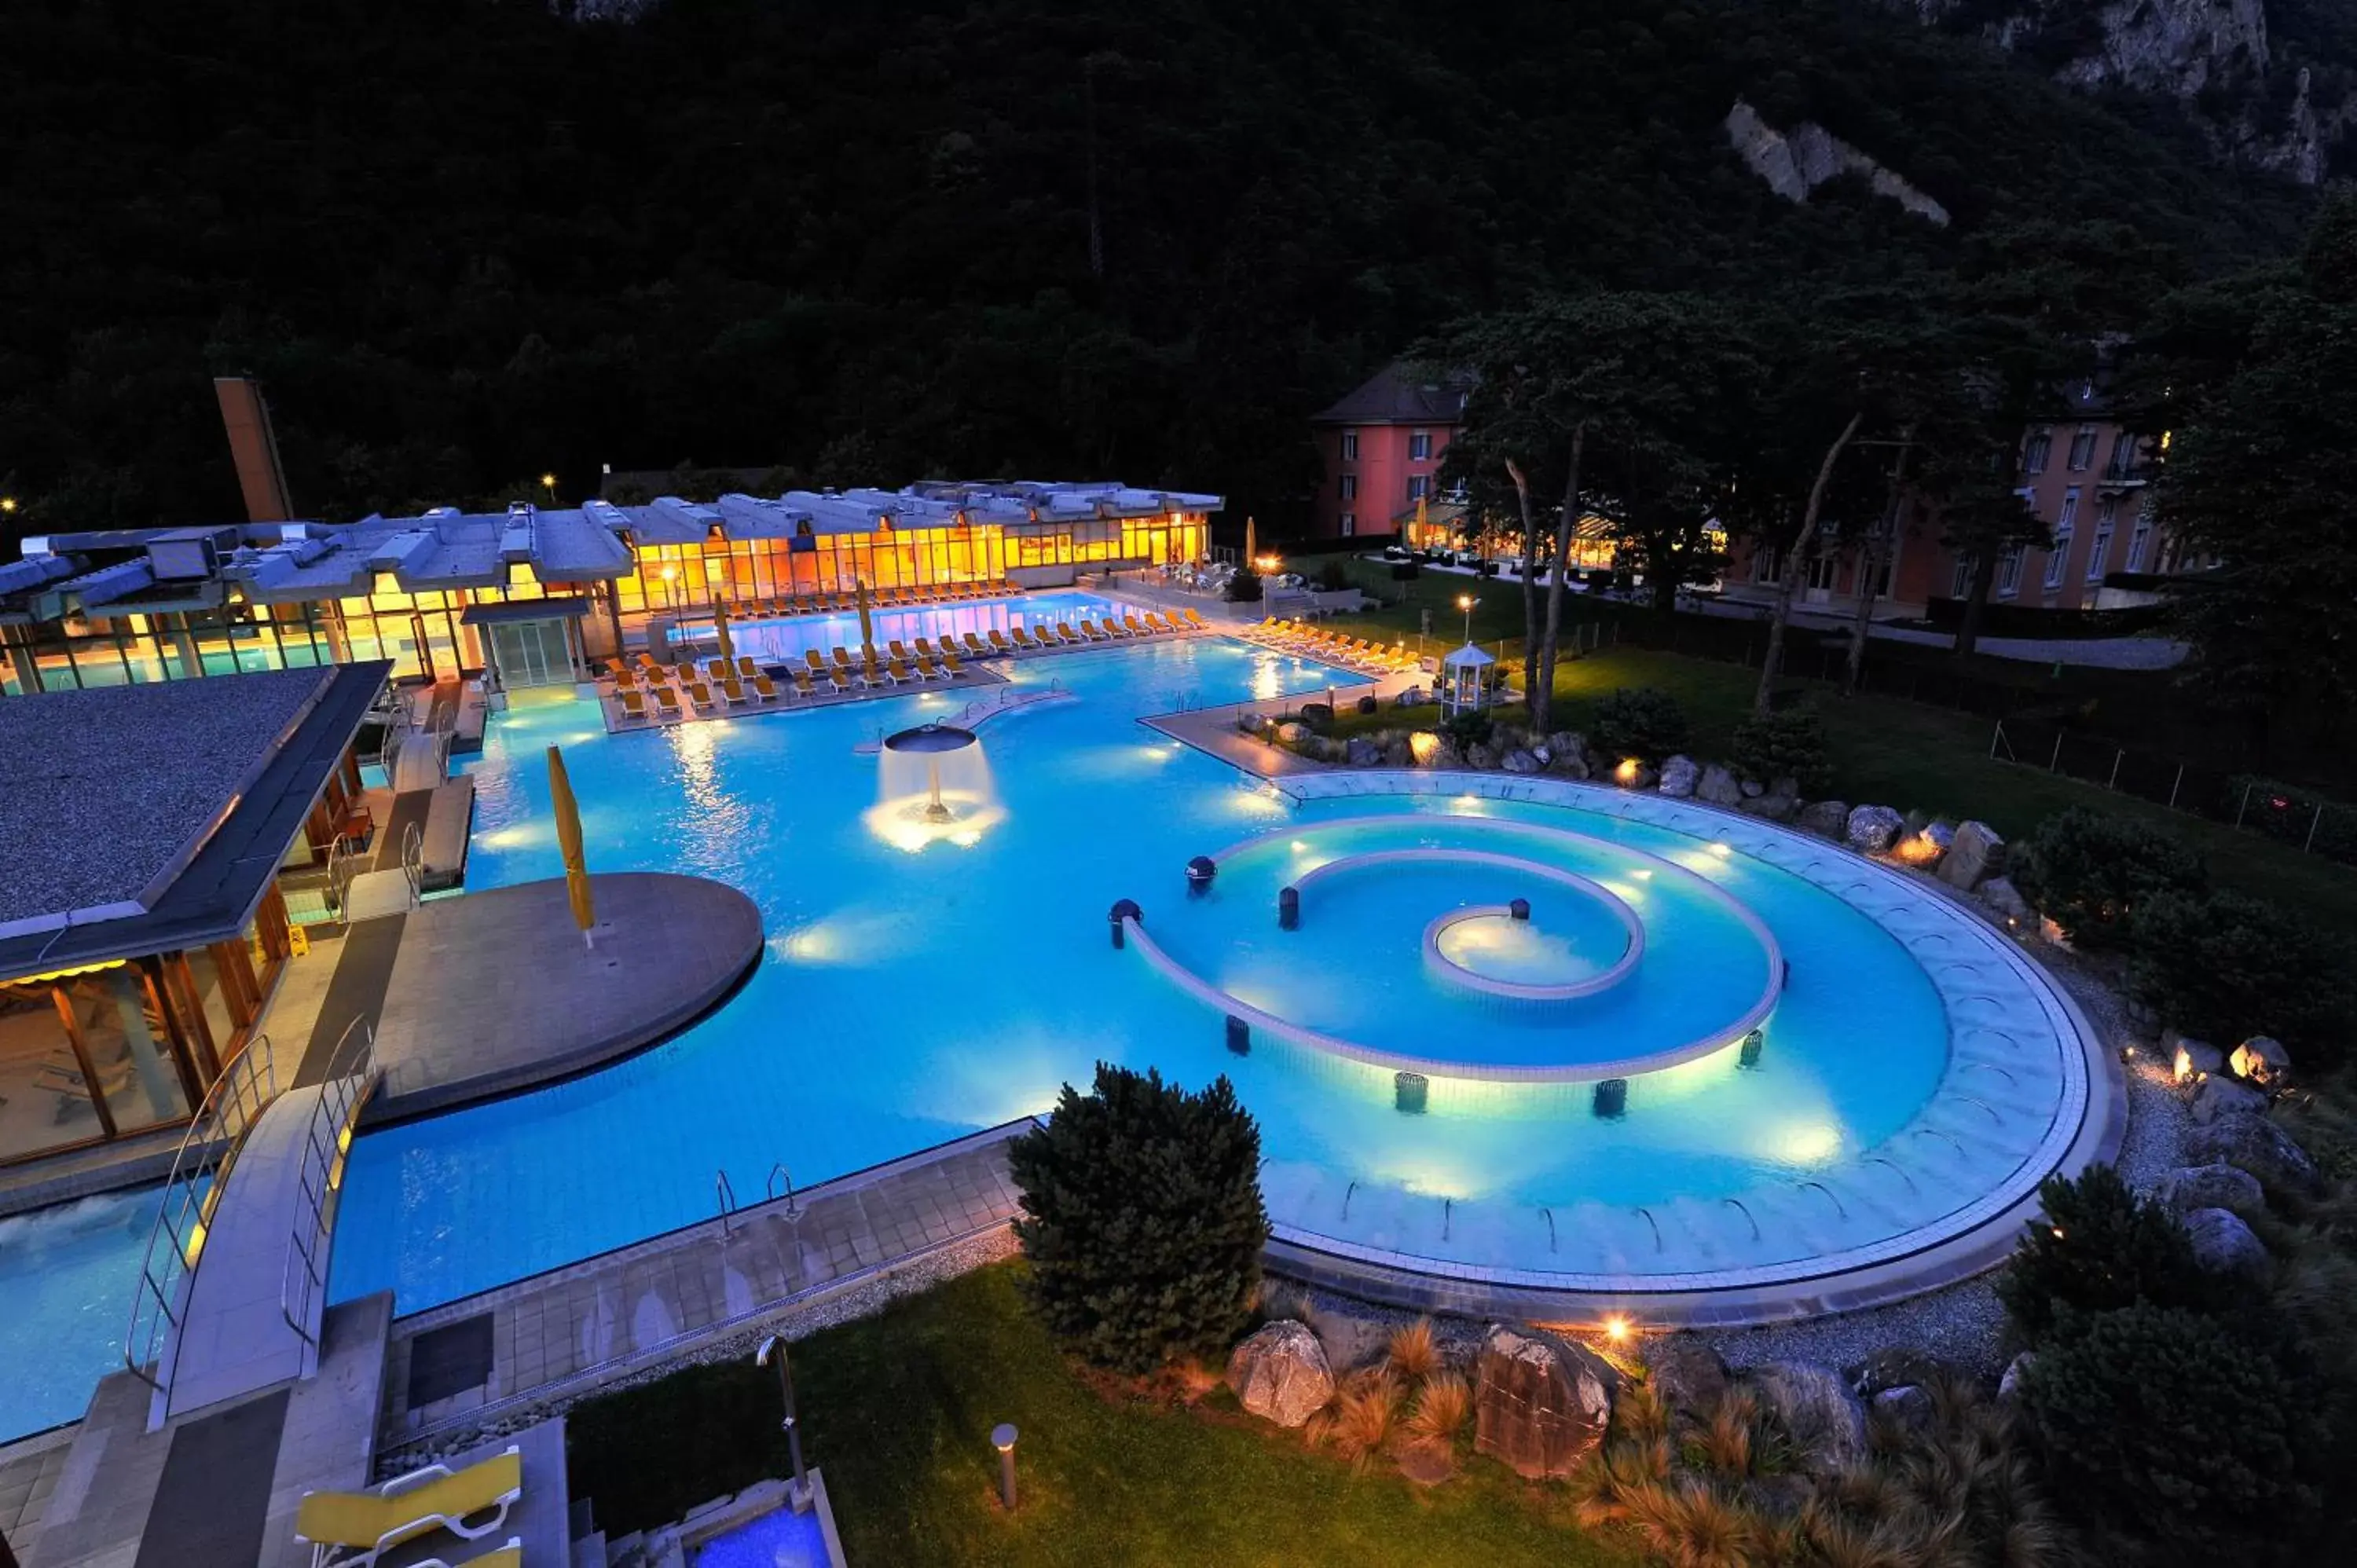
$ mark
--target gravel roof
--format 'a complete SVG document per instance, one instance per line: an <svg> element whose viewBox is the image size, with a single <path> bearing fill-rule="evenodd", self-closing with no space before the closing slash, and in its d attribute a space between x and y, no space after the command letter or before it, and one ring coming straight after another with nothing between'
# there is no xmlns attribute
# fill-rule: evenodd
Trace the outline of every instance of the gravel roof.
<svg viewBox="0 0 2357 1568"><path fill-rule="evenodd" d="M163 889L328 682L333 671L313 668L0 699L0 932L59 924L70 911L127 915Z"/></svg>

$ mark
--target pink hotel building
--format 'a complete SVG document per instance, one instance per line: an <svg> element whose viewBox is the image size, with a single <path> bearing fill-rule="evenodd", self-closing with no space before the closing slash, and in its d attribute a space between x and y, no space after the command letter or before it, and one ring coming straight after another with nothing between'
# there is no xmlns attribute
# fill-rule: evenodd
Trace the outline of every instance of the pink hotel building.
<svg viewBox="0 0 2357 1568"><path fill-rule="evenodd" d="M1461 383L1418 382L1403 364L1394 362L1311 420L1324 474L1312 503L1310 533L1319 538L1403 533L1420 499L1436 495L1440 458L1463 421L1467 390Z"/></svg>

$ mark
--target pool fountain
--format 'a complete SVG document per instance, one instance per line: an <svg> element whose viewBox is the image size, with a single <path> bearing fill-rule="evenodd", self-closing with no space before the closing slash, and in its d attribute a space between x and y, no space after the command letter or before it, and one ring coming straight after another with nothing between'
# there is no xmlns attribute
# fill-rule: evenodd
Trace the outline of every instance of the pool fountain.
<svg viewBox="0 0 2357 1568"><path fill-rule="evenodd" d="M947 723L931 722L888 735L878 746L879 800L868 816L872 828L896 846L914 853L939 840L971 848L985 829L1002 815L979 736L972 730Z"/></svg>

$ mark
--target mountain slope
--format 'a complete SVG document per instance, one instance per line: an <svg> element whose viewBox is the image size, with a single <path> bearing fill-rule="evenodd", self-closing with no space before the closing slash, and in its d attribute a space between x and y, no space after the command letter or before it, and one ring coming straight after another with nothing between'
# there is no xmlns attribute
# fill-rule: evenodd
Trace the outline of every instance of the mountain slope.
<svg viewBox="0 0 2357 1568"><path fill-rule="evenodd" d="M238 502L206 377L249 371L268 383L297 506L326 518L488 495L552 467L576 495L598 465L786 462L809 479L899 482L928 473L1109 474L1220 489L1283 528L1317 476L1301 420L1406 342L1460 312L1578 284L1746 289L1942 264L1998 224L2060 215L2118 223L2212 269L2287 243L2303 199L2207 162L2198 135L2171 123L2136 124L2023 71L2002 52L1859 4L1512 0L1472 9L1437 0L912 1L859 8L794 0L670 0L630 26L570 22L517 0L180 0L169 8L38 0L0 9L0 190L12 222L0 253L0 478L34 529L236 516ZM1723 127L1738 98L1776 126L1820 125L1953 215L1942 231L1845 177L1792 204L1746 171Z"/></svg>

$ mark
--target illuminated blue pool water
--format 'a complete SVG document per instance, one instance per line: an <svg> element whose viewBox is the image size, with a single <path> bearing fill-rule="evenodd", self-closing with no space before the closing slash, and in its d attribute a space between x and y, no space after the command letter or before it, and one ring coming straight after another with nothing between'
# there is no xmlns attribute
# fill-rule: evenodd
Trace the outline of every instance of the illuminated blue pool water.
<svg viewBox="0 0 2357 1568"><path fill-rule="evenodd" d="M99 1378L120 1369L139 1262L160 1201L153 1188L87 1198L0 1221L0 1441L80 1418Z"/></svg>
<svg viewBox="0 0 2357 1568"><path fill-rule="evenodd" d="M1717 1283L1910 1246L1916 1233L2017 1189L2074 1108L2061 1043L2043 1037L2008 960L1934 898L1833 848L1752 822L1608 790L1565 791L1567 803L1491 799L1430 777L1297 805L1136 722L1141 714L1326 686L1334 671L1222 639L1125 645L1011 666L1018 684L1059 683L1077 697L991 722L982 733L1006 814L972 843L894 847L862 821L876 794L876 735L955 711L963 692L608 736L587 702L519 707L494 723L481 760L470 887L558 875L541 748L564 743L594 869L683 870L728 881L759 903L770 939L759 970L718 1015L660 1047L578 1081L363 1137L354 1154L334 1257L337 1299L390 1287L411 1312L710 1217L716 1168L755 1193L778 1162L802 1186L1043 1109L1103 1058L1200 1082L1227 1072L1263 1125L1265 1194L1281 1234L1494 1275ZM1642 966L1609 992L1535 1018L1435 983L1415 943L1437 911L1525 893L1513 873L1374 869L1316 892L1300 931L1278 933L1272 901L1297 838L1313 860L1388 845L1494 849L1627 887L1648 931ZM1399 1111L1392 1071L1255 1033L1249 1056L1231 1054L1222 1011L1107 937L1108 908L1129 897L1191 972L1294 1022L1447 1060L1607 1065L1646 1043L1717 1029L1758 995L1768 965L1747 922L1658 874L1662 865L1730 894L1790 962L1757 1065L1743 1066L1731 1036L1684 1066L1631 1079L1625 1115L1593 1115L1590 1086L1436 1079L1422 1114ZM1185 861L1282 830L1231 864L1211 897L1188 900ZM1592 943L1601 929L1529 891L1540 918ZM1573 830L1596 845L1497 832L1499 822Z"/></svg>

